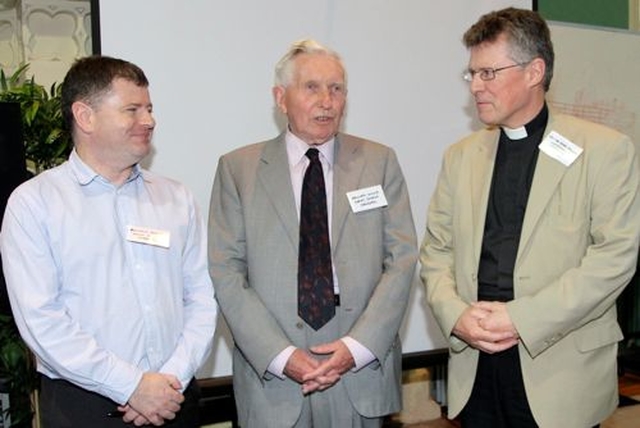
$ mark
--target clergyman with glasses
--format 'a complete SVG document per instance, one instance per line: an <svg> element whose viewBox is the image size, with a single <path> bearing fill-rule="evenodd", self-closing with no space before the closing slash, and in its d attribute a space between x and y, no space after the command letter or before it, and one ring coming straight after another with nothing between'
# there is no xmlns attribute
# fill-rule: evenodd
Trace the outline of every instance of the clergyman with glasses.
<svg viewBox="0 0 640 428"><path fill-rule="evenodd" d="M613 412L618 402L616 359L617 343L623 338L616 319L615 301L634 273L639 242L640 216L640 173L634 145L628 137L603 126L552 111L545 99L553 74L554 54L548 26L536 12L510 8L483 15L464 35L463 40L471 55L465 76L480 119L487 126L448 148L429 208L426 231L421 249L421 277L426 287L427 300L449 344L448 410L450 418L458 417L463 427L545 427L582 428L597 425Z"/></svg>

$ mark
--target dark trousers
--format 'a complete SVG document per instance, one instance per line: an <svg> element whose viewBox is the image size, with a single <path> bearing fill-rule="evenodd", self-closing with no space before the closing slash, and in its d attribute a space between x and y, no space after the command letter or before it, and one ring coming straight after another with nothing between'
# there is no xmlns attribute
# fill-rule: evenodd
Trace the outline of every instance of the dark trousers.
<svg viewBox="0 0 640 428"><path fill-rule="evenodd" d="M493 354L480 353L477 372L471 396L460 415L460 420L463 428L537 428L538 426L533 417L526 395L522 378L520 362L517 347L513 347L505 351Z"/></svg>
<svg viewBox="0 0 640 428"><path fill-rule="evenodd" d="M108 417L107 414L117 410L118 404L98 394L90 392L63 380L55 380L41 375L41 386L39 400L42 428L112 428L133 427L133 424L125 424L121 417ZM196 380L192 380L184 392L185 400L181 405L181 409L174 420L166 422L164 426L175 428L196 428L200 426L198 409L200 393Z"/></svg>

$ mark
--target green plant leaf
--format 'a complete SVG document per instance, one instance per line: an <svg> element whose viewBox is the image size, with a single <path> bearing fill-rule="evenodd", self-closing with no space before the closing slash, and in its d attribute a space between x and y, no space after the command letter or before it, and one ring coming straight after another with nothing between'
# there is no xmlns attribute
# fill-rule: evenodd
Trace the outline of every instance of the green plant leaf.
<svg viewBox="0 0 640 428"><path fill-rule="evenodd" d="M33 165L31 173L37 173L62 163L67 159L72 147L70 136L64 129L61 108L61 86L54 82L48 90L36 82L35 76L27 77L29 64L23 64L8 77L4 71L0 69L0 101L19 103L21 108L25 149L28 165Z"/></svg>

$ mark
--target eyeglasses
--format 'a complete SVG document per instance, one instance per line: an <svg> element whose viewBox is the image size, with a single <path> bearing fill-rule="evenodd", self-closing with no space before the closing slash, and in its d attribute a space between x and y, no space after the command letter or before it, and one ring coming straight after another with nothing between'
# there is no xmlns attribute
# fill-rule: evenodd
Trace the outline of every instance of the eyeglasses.
<svg viewBox="0 0 640 428"><path fill-rule="evenodd" d="M471 83L475 75L479 76L481 80L485 81L489 81L495 79L497 72L516 67L521 66L528 64L528 62L524 62L522 63L518 63L498 68L481 68L477 70L469 69L464 72L462 76L464 80Z"/></svg>

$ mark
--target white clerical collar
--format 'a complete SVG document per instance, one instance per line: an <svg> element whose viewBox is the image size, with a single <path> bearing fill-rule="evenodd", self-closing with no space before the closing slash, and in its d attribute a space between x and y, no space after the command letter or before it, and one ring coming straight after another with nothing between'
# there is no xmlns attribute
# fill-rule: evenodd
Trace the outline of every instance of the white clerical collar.
<svg viewBox="0 0 640 428"><path fill-rule="evenodd" d="M525 126L521 126L517 128L512 128L504 127L503 125L502 129L510 140L520 140L526 138L528 135L527 131Z"/></svg>

